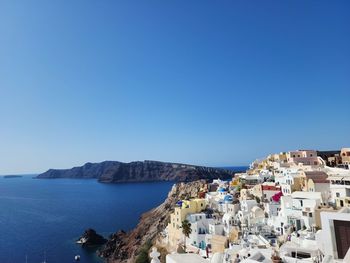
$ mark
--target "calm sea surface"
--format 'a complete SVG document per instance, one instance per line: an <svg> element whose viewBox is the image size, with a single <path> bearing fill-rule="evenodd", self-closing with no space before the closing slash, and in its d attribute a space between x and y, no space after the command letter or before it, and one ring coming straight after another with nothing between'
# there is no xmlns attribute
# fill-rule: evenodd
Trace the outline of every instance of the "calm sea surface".
<svg viewBox="0 0 350 263"><path fill-rule="evenodd" d="M93 228L99 233L107 237L111 233L121 229L130 230L136 225L141 214L163 202L172 186L172 182L124 184L102 184L94 180L62 179L32 179L32 176L25 176L21 178L0 178L0 263L9 263L25 262L26 254L28 263L38 263L44 261L46 255L47 263L65 263L74 262L74 255L81 255L81 262L91 263L102 262L95 255L94 251L83 249L74 242L87 228Z"/></svg>

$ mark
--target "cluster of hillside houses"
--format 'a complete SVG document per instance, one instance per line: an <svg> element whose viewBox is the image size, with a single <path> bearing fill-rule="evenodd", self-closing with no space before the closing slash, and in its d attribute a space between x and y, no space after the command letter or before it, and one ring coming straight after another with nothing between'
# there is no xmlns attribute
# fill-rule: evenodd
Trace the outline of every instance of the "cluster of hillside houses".
<svg viewBox="0 0 350 263"><path fill-rule="evenodd" d="M262 160L255 161L245 173L236 174L232 181L215 180L207 185L196 198L185 200L179 200L171 215L171 219L164 233L163 244L171 253L166 256L166 263L199 263L203 262L222 263L245 262L249 263L266 262L350 262L350 148L344 148L339 151L318 152L311 150L302 150L273 154ZM191 230L187 237L183 232L182 224L185 220L189 223Z"/></svg>

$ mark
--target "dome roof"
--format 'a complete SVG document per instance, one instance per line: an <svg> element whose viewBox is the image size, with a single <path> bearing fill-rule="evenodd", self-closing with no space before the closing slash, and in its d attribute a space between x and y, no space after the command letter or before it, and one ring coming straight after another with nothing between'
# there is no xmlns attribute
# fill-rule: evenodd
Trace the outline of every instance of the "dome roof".
<svg viewBox="0 0 350 263"><path fill-rule="evenodd" d="M233 198L232 195L227 195L224 197L224 201L227 202L233 202Z"/></svg>
<svg viewBox="0 0 350 263"><path fill-rule="evenodd" d="M225 192L227 191L223 188L221 186L218 190L218 192Z"/></svg>

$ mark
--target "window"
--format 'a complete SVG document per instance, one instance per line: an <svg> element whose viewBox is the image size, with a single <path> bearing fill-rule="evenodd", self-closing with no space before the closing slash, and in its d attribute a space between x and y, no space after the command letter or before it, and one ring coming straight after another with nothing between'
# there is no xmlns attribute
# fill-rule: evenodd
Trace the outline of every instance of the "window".
<svg viewBox="0 0 350 263"><path fill-rule="evenodd" d="M336 193L336 197L340 197L340 193Z"/></svg>
<svg viewBox="0 0 350 263"><path fill-rule="evenodd" d="M312 217L312 213L309 213L309 217Z"/></svg>
<svg viewBox="0 0 350 263"><path fill-rule="evenodd" d="M291 254L292 257L294 258L301 259L305 258L309 258L311 257L310 253L298 252L300 251L296 252L292 251Z"/></svg>
<svg viewBox="0 0 350 263"><path fill-rule="evenodd" d="M303 206L303 200L300 200L300 206Z"/></svg>

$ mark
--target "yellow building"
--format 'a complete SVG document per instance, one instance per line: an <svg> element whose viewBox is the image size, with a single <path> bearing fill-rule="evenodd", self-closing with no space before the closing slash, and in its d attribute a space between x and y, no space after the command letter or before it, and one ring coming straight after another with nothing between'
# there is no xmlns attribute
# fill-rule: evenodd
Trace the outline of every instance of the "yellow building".
<svg viewBox="0 0 350 263"><path fill-rule="evenodd" d="M234 177L230 183L230 186L233 187L235 187L239 185L239 177L235 178Z"/></svg>
<svg viewBox="0 0 350 263"><path fill-rule="evenodd" d="M174 211L175 212L170 215L170 222L168 225L168 231L169 241L170 245L176 245L181 241L183 240L183 236L181 226L182 222L186 219L187 214L199 213L205 209L207 204L205 199L192 199L190 200L184 200L182 201L182 205L180 206L175 207Z"/></svg>
<svg viewBox="0 0 350 263"><path fill-rule="evenodd" d="M288 158L288 154L285 152L281 152L279 155L279 161L283 163L286 163Z"/></svg>

